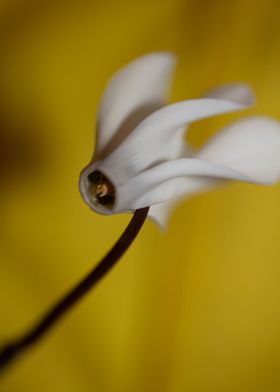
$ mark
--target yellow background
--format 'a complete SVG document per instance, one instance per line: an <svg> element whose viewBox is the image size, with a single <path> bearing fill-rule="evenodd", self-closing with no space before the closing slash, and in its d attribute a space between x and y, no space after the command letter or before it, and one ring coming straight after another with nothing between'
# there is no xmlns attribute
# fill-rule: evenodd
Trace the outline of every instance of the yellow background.
<svg viewBox="0 0 280 392"><path fill-rule="evenodd" d="M114 242L129 220L129 216L102 217L90 212L79 196L77 185L78 174L90 158L94 143L94 122L98 100L106 82L113 72L133 58L153 50L174 51L180 60L171 100L191 98L218 83L245 80L257 91L258 103L250 112L280 117L280 4L278 0L189 0L140 0L69 0L1 0L0 7L0 188L0 337L1 341L24 330L51 304L89 270ZM170 392L280 391L280 184L269 188L234 183L225 188L184 201L173 215L167 232L163 235L148 221L134 245L110 275L31 352L14 365L0 382L0 392L33 391L101 392L150 391ZM221 126L244 113L203 121L191 127L190 139L197 146Z"/></svg>

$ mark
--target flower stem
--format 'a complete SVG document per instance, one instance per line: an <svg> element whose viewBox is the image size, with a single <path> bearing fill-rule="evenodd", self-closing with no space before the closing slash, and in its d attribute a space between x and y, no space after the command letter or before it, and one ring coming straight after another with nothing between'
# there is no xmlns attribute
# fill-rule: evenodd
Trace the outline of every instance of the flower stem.
<svg viewBox="0 0 280 392"><path fill-rule="evenodd" d="M149 207L136 210L131 220L123 233L119 239L103 259L99 263L96 267L56 304L29 330L17 339L3 346L0 352L0 372L10 364L25 351L36 343L71 309L96 285L117 262L125 252L136 237L145 221L149 210Z"/></svg>

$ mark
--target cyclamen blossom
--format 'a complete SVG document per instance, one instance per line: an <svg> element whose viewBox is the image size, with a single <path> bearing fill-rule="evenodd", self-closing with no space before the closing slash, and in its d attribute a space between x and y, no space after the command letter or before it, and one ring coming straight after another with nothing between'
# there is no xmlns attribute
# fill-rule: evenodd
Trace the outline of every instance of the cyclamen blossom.
<svg viewBox="0 0 280 392"><path fill-rule="evenodd" d="M193 150L185 140L187 125L195 121L216 115L241 110L251 105L254 99L248 86L241 84L225 85L212 90L202 98L189 100L166 105L167 98L175 65L175 57L169 53L152 53L137 59L119 71L108 84L100 103L97 121L97 135L95 151L92 159L80 175L79 186L82 197L92 210L105 215L133 211L140 208L150 206L149 215L159 225L164 226L171 210L178 200L190 195L213 187L229 180L235 180L260 184L271 184L277 182L280 172L280 126L278 122L270 118L258 116L245 118L223 129L198 150Z"/></svg>

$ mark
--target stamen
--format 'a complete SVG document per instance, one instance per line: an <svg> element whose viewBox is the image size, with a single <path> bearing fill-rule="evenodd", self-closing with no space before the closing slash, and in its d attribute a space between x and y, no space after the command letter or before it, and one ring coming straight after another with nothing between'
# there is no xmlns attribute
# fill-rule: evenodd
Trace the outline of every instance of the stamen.
<svg viewBox="0 0 280 392"><path fill-rule="evenodd" d="M97 185L96 190L96 192L99 197L103 197L107 195L109 191L107 185L104 183L102 184Z"/></svg>

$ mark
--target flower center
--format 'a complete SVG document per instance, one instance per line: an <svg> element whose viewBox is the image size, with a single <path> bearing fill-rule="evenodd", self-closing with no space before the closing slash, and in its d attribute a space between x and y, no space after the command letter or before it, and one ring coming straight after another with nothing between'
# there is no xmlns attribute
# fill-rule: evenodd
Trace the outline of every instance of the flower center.
<svg viewBox="0 0 280 392"><path fill-rule="evenodd" d="M105 175L97 170L93 172L88 176L89 191L91 198L94 204L103 206L110 210L112 209L115 201L115 189L113 185Z"/></svg>

